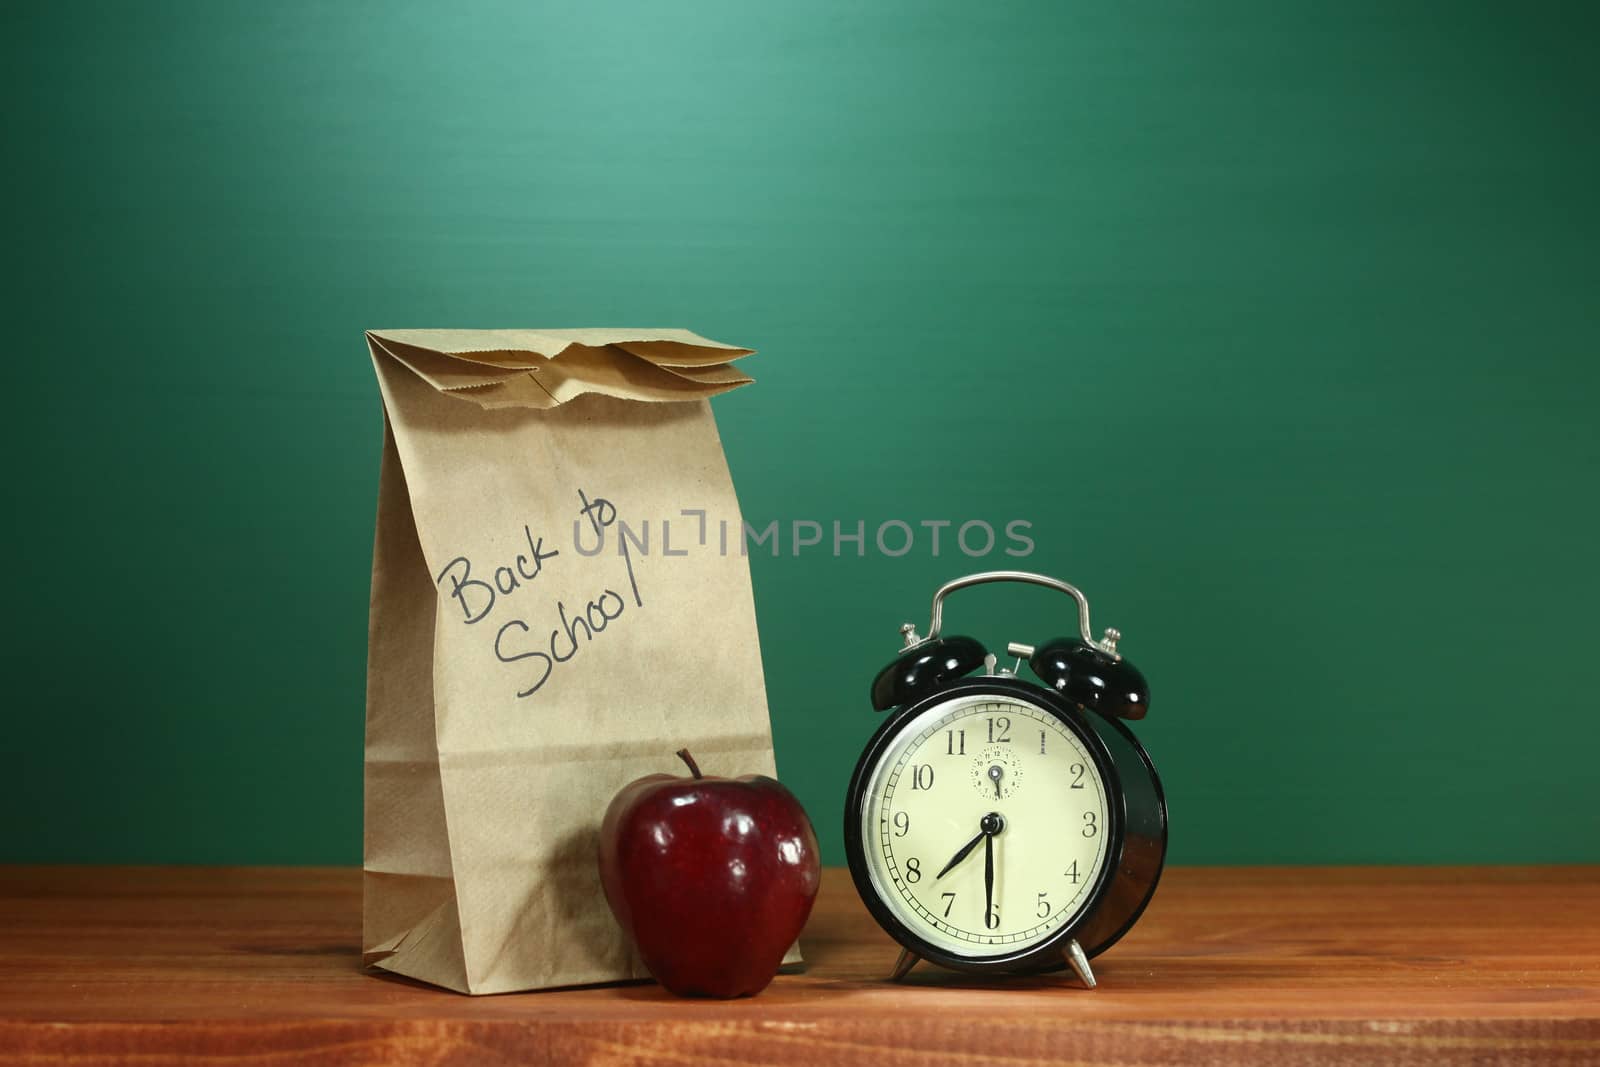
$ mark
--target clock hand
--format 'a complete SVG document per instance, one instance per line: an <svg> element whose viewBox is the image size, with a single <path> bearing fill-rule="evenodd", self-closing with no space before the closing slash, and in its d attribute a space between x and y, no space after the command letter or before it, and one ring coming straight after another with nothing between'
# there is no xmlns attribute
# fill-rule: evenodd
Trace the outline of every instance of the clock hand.
<svg viewBox="0 0 1600 1067"><path fill-rule="evenodd" d="M964 845L938 873L936 879L941 878L970 854L980 842L1000 832L1005 826L1005 820L997 813L991 812L980 819L980 833Z"/></svg>
<svg viewBox="0 0 1600 1067"><path fill-rule="evenodd" d="M997 799L1002 799L1001 782L1004 772L1003 768L1000 764L990 765L987 774L994 784Z"/></svg>
<svg viewBox="0 0 1600 1067"><path fill-rule="evenodd" d="M963 846L937 874L936 879L941 878L970 854L979 843L989 836L987 830L980 830L979 834Z"/></svg>
<svg viewBox="0 0 1600 1067"><path fill-rule="evenodd" d="M994 834L984 833L984 838L986 847L985 874L986 905L985 920L985 927L988 928L988 919L992 912L993 891L994 883Z"/></svg>

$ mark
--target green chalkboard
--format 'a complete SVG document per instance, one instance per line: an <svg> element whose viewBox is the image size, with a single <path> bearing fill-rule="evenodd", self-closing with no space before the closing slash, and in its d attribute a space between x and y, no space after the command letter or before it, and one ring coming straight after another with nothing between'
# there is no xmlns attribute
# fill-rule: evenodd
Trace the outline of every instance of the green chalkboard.
<svg viewBox="0 0 1600 1067"><path fill-rule="evenodd" d="M0 21L6 124L8 560L6 773L0 777L0 860L349 863L359 860L363 676L380 413L361 330L377 326L675 325L762 350L747 363L759 382L714 404L747 518L785 530L780 552L751 558L780 770L810 808L833 863L846 776L873 726L866 686L942 579L988 566L1024 565L1078 582L1155 689L1142 735L1168 779L1177 862L1600 861L1596 636L1600 365L1597 9L1578 3L858 3L9 3ZM1070 629L1049 594L982 589L951 605L963 628L997 645ZM954 535L977 520L1001 534L991 555L969 559ZM917 535L903 556L880 552L873 533L897 519ZM1003 555L1013 520L1034 544L1025 559ZM794 553L794 523L817 523L824 540Z"/></svg>

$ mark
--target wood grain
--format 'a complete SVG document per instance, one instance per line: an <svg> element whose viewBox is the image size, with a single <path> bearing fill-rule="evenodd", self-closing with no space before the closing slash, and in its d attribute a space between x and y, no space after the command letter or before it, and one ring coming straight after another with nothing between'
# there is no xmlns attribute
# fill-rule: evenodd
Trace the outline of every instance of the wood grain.
<svg viewBox="0 0 1600 1067"><path fill-rule="evenodd" d="M895 948L871 922L842 871L830 869L803 944L810 961L806 974L780 976L762 996L738 1002L680 1001L650 983L475 999L360 971L359 875L345 869L0 868L0 1061L34 1065L185 1060L252 1064L789 1063L953 1064L974 1057L1005 1067L1033 1063L1600 1063L1600 867L1539 868L1403 868L1177 869L1169 872L1143 923L1096 964L1102 987L1090 993L1063 977L986 982L920 965L903 985L884 982Z"/></svg>

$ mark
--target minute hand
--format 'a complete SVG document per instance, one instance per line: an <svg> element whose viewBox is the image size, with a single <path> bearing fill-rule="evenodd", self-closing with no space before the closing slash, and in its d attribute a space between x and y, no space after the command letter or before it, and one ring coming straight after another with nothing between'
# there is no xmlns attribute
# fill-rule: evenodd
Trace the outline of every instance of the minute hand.
<svg viewBox="0 0 1600 1067"><path fill-rule="evenodd" d="M937 874L936 879L941 878L970 854L988 835L986 831L981 831L972 840L965 844Z"/></svg>
<svg viewBox="0 0 1600 1067"><path fill-rule="evenodd" d="M985 875L986 908L985 915L985 926L988 927L988 921L992 912L994 881L994 839L992 834L985 834L986 848Z"/></svg>

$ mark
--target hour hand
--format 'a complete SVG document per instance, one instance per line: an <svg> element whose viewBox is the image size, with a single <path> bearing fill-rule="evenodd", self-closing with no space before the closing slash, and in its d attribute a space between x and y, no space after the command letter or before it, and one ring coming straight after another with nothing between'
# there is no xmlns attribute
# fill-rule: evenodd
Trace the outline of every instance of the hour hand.
<svg viewBox="0 0 1600 1067"><path fill-rule="evenodd" d="M978 834L963 846L936 875L936 880L941 878L970 854L988 835L987 831L981 830Z"/></svg>

